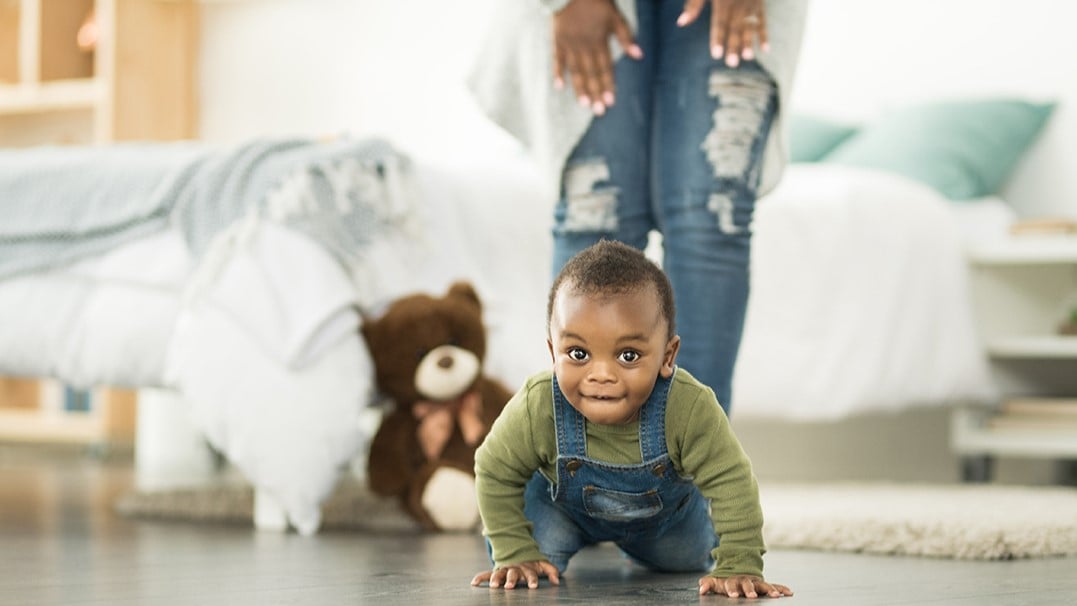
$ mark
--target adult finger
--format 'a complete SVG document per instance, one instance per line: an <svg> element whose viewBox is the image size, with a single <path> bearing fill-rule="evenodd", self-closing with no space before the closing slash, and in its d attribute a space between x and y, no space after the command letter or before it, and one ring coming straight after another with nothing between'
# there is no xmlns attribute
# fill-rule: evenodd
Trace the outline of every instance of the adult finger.
<svg viewBox="0 0 1077 606"><path fill-rule="evenodd" d="M642 59L643 55L642 49L638 46L627 23L621 14L618 12L614 21L613 28L615 36L627 55L637 60Z"/></svg>
<svg viewBox="0 0 1077 606"><path fill-rule="evenodd" d="M754 9L745 9L740 17L738 30L740 34L741 48L740 56L745 60L751 60L755 58L755 45L758 40L761 49L766 26L765 8L761 5Z"/></svg>
<svg viewBox="0 0 1077 606"><path fill-rule="evenodd" d="M605 107L613 106L615 99L615 89L612 59L608 53L606 54L600 54L596 59L597 68L596 73L597 84L601 94L600 98Z"/></svg>
<svg viewBox="0 0 1077 606"><path fill-rule="evenodd" d="M603 69L609 70L608 46L598 49L590 48L578 55L578 64L582 82L582 90L593 112L599 115L603 114L605 109L604 96L605 90L602 83L606 79L600 74ZM608 78L612 83L612 74Z"/></svg>
<svg viewBox="0 0 1077 606"><path fill-rule="evenodd" d="M580 104L586 107L590 107L590 100L587 95L585 80L581 70L581 64L580 53L574 49L566 49L565 56L567 68L573 89Z"/></svg>
<svg viewBox="0 0 1077 606"><path fill-rule="evenodd" d="M555 86L559 90L564 87L564 75L566 58L564 48L560 45L554 43L553 74Z"/></svg>
<svg viewBox="0 0 1077 606"><path fill-rule="evenodd" d="M678 17L677 21L677 25L683 27L695 21L696 19L702 11L706 0L686 0L682 12Z"/></svg>
<svg viewBox="0 0 1077 606"><path fill-rule="evenodd" d="M738 66L740 62L740 56L743 48L745 28L750 26L753 21L745 21L745 19L750 19L747 13L730 11L727 15L726 26L726 36L725 59L726 65L734 68Z"/></svg>
<svg viewBox="0 0 1077 606"><path fill-rule="evenodd" d="M758 13L759 22L756 33L761 51L766 52L770 49L768 36L767 33L767 22L765 10L760 10L759 15Z"/></svg>
<svg viewBox="0 0 1077 606"><path fill-rule="evenodd" d="M729 2L721 2L714 0L712 3L710 36L710 45L712 58L718 60L724 56L728 56L728 43L729 31L731 27L732 9Z"/></svg>

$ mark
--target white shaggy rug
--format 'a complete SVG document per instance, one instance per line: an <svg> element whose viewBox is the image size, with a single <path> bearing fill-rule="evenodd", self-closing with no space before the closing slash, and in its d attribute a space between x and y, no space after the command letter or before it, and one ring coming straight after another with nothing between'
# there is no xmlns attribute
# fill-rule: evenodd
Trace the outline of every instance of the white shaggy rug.
<svg viewBox="0 0 1077 606"><path fill-rule="evenodd" d="M795 548L964 559L1005 559L1077 555L1077 489L1062 487L1031 487L984 485L957 485L848 483L844 484L773 484L760 486L765 518L764 535L769 547Z"/></svg>
<svg viewBox="0 0 1077 606"><path fill-rule="evenodd" d="M770 549L786 548L966 559L1006 559L1077 555L1077 488L977 485L884 484L860 483L799 484L765 483L760 486L765 517L764 536ZM246 486L224 485L209 488L130 493L115 504L121 514L133 517L223 523L251 523L252 491ZM323 508L323 531L343 530L383 532L418 532L417 526L401 512L396 502L371 495L355 478L344 480Z"/></svg>

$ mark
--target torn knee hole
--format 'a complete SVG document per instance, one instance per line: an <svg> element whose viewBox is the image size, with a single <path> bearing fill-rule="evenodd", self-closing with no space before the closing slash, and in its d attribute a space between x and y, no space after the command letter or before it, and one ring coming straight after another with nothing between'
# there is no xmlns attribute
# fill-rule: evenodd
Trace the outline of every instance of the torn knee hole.
<svg viewBox="0 0 1077 606"><path fill-rule="evenodd" d="M752 156L756 141L769 117L775 86L769 76L760 72L721 70L712 71L709 81L709 94L719 100L713 116L713 127L704 140L702 147L718 178L745 178L752 163Z"/></svg>
<svg viewBox="0 0 1077 606"><path fill-rule="evenodd" d="M620 189L610 184L609 166L602 158L574 162L566 167L564 177L565 215L561 228L567 232L612 232L617 230L617 203Z"/></svg>

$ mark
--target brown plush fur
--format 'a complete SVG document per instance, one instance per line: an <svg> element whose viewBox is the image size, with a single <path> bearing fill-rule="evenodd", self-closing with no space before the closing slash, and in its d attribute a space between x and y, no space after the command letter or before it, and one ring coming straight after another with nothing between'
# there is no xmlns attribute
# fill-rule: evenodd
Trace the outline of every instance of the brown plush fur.
<svg viewBox="0 0 1077 606"><path fill-rule="evenodd" d="M436 347L451 344L472 352L482 361L485 354L485 331L479 297L470 284L458 281L445 296L439 298L418 294L402 298L393 303L380 319L365 321L361 329L374 361L378 388L394 402L394 409L386 415L372 443L368 461L368 478L371 489L378 494L399 497L405 510L428 530L438 530L437 526L421 503L426 482L439 467L453 467L473 474L475 446L467 444L458 426L454 429L438 460L427 461L416 434L419 424L412 411L413 405L424 399L415 386L416 371L423 355ZM469 390L477 390L482 398L482 417L487 431L511 396L511 392L499 383L483 375L481 370Z"/></svg>

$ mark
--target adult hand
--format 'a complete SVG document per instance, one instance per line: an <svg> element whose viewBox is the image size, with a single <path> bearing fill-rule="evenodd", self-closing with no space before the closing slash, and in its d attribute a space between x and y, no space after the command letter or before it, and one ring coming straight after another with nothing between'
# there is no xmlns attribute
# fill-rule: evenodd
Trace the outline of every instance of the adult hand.
<svg viewBox="0 0 1077 606"><path fill-rule="evenodd" d="M754 44L758 41L760 49L765 52L769 50L766 26L765 0L686 0L683 11L676 22L682 27L694 22L702 11L707 1L711 4L711 20L710 43L711 54L714 59L721 59L724 55L726 64L730 67L737 67L741 60L751 60L755 57Z"/></svg>
<svg viewBox="0 0 1077 606"><path fill-rule="evenodd" d="M502 586L506 589L513 589L521 580L526 581L528 588L537 588L539 577L546 576L553 585L559 585L559 574L557 568L550 562L543 560L538 560L500 567L491 571L487 571L477 574L471 581L471 586L477 586L484 582L489 582L490 589L495 589Z"/></svg>
<svg viewBox="0 0 1077 606"><path fill-rule="evenodd" d="M792 590L784 585L768 583L763 578L752 575L737 575L725 578L706 576L699 579L699 594L704 595L710 593L721 595L726 595L732 598L743 596L747 598L755 598L761 595L774 598L793 595Z"/></svg>
<svg viewBox="0 0 1077 606"><path fill-rule="evenodd" d="M609 36L614 35L628 56L637 59L642 58L642 51L636 44L626 21L610 0L572 0L553 17L554 77L556 87L563 88L566 71L580 104L591 109L597 115L602 115L608 107L614 104L615 98L613 63L609 50Z"/></svg>

